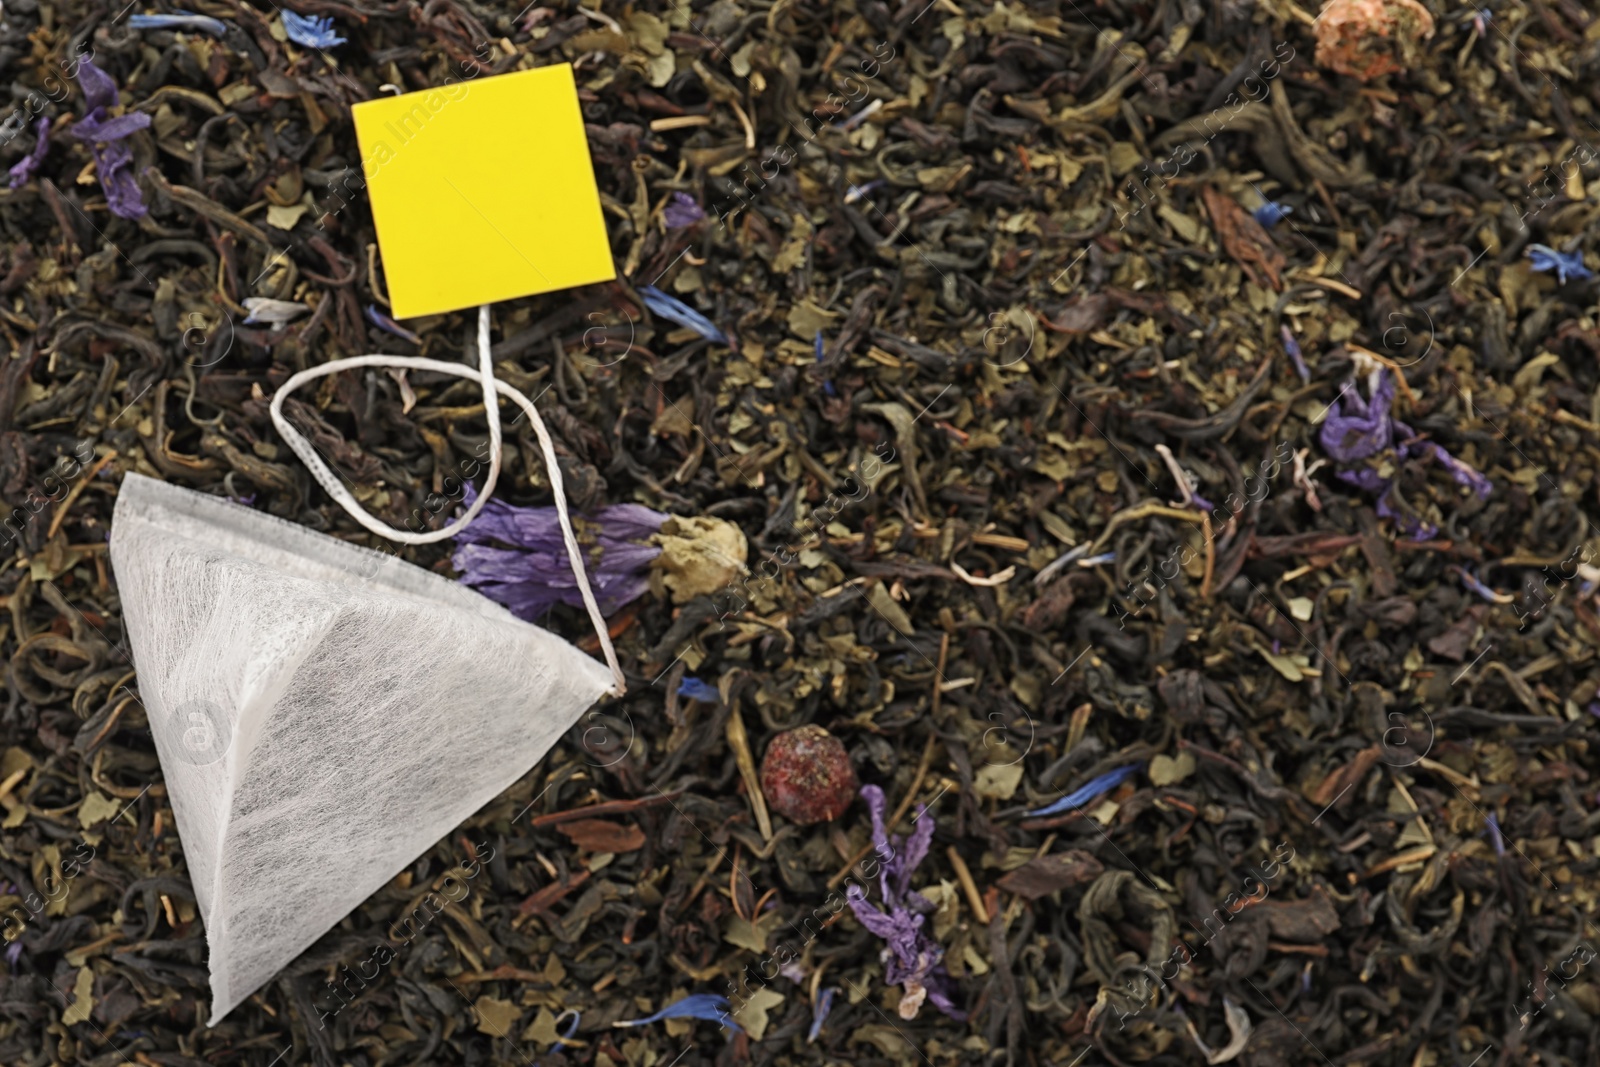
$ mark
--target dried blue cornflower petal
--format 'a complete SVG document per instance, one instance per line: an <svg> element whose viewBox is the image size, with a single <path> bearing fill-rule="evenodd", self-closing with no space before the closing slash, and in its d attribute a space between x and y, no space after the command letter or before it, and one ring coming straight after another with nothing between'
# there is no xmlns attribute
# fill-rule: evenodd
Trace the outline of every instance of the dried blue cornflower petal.
<svg viewBox="0 0 1600 1067"><path fill-rule="evenodd" d="M564 1032L558 1032L557 1040L551 1045L551 1051L557 1051L566 1046L575 1035L581 1022L581 1015L576 1009L567 1009L560 1015L556 1017L555 1021L558 1025L564 1018L571 1016L569 1024Z"/></svg>
<svg viewBox="0 0 1600 1067"><path fill-rule="evenodd" d="M1253 211L1252 215L1261 226L1269 229L1292 213L1292 206L1269 200Z"/></svg>
<svg viewBox="0 0 1600 1067"><path fill-rule="evenodd" d="M1559 284L1566 284L1569 279L1587 280L1594 277L1593 272L1584 265L1581 251L1561 252L1547 245L1534 243L1528 246L1527 253L1532 269L1539 272L1557 271Z"/></svg>
<svg viewBox="0 0 1600 1067"><path fill-rule="evenodd" d="M680 229L692 225L705 217L705 213L693 198L682 192L673 192L663 210L663 217L669 229Z"/></svg>
<svg viewBox="0 0 1600 1067"><path fill-rule="evenodd" d="M615 1027L632 1027L645 1025L666 1019L693 1018L716 1022L735 1031L743 1030L729 1015L730 1002L726 997L715 994L693 994L665 1007L654 1014L640 1019L614 1022Z"/></svg>
<svg viewBox="0 0 1600 1067"><path fill-rule="evenodd" d="M819 1035L830 1012L837 992L835 988L829 987L823 990L813 1006L813 1020L808 1033L807 1044L814 1043Z"/></svg>
<svg viewBox="0 0 1600 1067"><path fill-rule="evenodd" d="M701 314L682 302L653 286L643 286L638 291L651 313L693 330L714 343L727 344L728 340L725 334Z"/></svg>
<svg viewBox="0 0 1600 1067"><path fill-rule="evenodd" d="M502 604L523 620L537 621L556 604L582 605L555 507L520 507L492 498L471 525L456 535L452 560L461 582ZM589 573L590 585L603 614L611 615L649 589L648 568L661 549L642 542L657 531L669 516L635 504L605 506L589 517L573 515L573 522ZM476 499L476 487L466 484L464 503L469 508Z"/></svg>
<svg viewBox="0 0 1600 1067"><path fill-rule="evenodd" d="M823 363L825 356L824 336L822 329L816 331L814 344L816 361L819 365ZM825 393L830 396L837 396L837 392L831 380L825 380L823 384Z"/></svg>
<svg viewBox="0 0 1600 1067"><path fill-rule="evenodd" d="M1486 822L1494 849L1499 856L1505 856L1505 844L1496 815L1491 811L1486 817Z"/></svg>
<svg viewBox="0 0 1600 1067"><path fill-rule="evenodd" d="M333 19L329 17L302 16L292 11L284 10L282 16L285 31L290 40L304 47L320 49L327 49L346 43L346 39L333 33Z"/></svg>
<svg viewBox="0 0 1600 1067"><path fill-rule="evenodd" d="M369 303L366 307L365 312L366 318L381 329L385 331L419 346L422 344L422 339L416 334L399 325L396 321L377 309L376 305Z"/></svg>
<svg viewBox="0 0 1600 1067"><path fill-rule="evenodd" d="M1483 583L1464 568L1457 568L1464 587L1476 594L1486 601L1499 604L1510 604L1515 598L1508 594L1501 594Z"/></svg>
<svg viewBox="0 0 1600 1067"><path fill-rule="evenodd" d="M222 37L227 31L227 26L218 19L181 10L171 14L136 14L129 17L128 24L132 29L170 29L187 30L204 33L216 37Z"/></svg>
<svg viewBox="0 0 1600 1067"><path fill-rule="evenodd" d="M5 954L8 964L12 967L14 972L18 964L23 948L22 940L15 940L5 949Z"/></svg>
<svg viewBox="0 0 1600 1067"><path fill-rule="evenodd" d="M904 991L899 1010L902 1018L914 1018L924 999L932 1001L940 1012L961 1021L967 1016L953 1005L949 975L942 965L943 948L926 931L926 917L937 909L926 897L910 890L911 876L930 850L935 826L925 806L919 806L911 836L889 838L884 818L886 800L880 787L865 784L860 791L872 820L872 839L882 862L878 880L886 913L869 903L860 885L850 884L846 898L859 923L886 943L880 955L885 965L885 982L901 985Z"/></svg>
<svg viewBox="0 0 1600 1067"><path fill-rule="evenodd" d="M1309 383L1312 375L1304 362L1302 351L1296 339L1286 323L1285 324L1280 326L1281 337L1286 351L1294 366L1297 374L1303 382Z"/></svg>
<svg viewBox="0 0 1600 1067"><path fill-rule="evenodd" d="M1108 564L1114 562L1117 554L1113 551L1093 556L1087 557L1078 561L1079 566L1085 568Z"/></svg>
<svg viewBox="0 0 1600 1067"><path fill-rule="evenodd" d="M80 63L76 76L85 95L86 115L70 128L72 137L88 144L96 164L96 172L106 196L111 213L121 218L139 219L148 213L131 171L132 149L120 141L137 131L151 126L151 117L139 112L107 118L107 109L117 106L119 97L115 82L86 56Z"/></svg>
<svg viewBox="0 0 1600 1067"><path fill-rule="evenodd" d="M33 150L21 160L9 169L9 188L14 190L26 183L43 163L49 146L48 137L51 121L48 117L42 117L36 126L37 142Z"/></svg>
<svg viewBox="0 0 1600 1067"><path fill-rule="evenodd" d="M720 694L716 687L695 677L686 675L681 682L677 690L677 695L701 702L714 704L720 702Z"/></svg>
<svg viewBox="0 0 1600 1067"><path fill-rule="evenodd" d="M886 179L876 179L859 186L852 184L847 188L844 198L844 203L848 205L856 202L871 194L872 192L886 184Z"/></svg>
<svg viewBox="0 0 1600 1067"><path fill-rule="evenodd" d="M1026 817L1040 817L1053 815L1082 806L1119 785L1128 778L1143 769L1144 763L1138 762L1105 773L1093 779L1078 789L1045 807L1027 812Z"/></svg>

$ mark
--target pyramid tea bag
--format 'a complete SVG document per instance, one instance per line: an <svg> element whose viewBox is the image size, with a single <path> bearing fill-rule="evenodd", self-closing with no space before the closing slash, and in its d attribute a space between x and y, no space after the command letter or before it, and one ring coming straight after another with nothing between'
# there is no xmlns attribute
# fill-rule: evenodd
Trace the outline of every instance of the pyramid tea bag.
<svg viewBox="0 0 1600 1067"><path fill-rule="evenodd" d="M488 307L479 316L478 369L428 359L374 355L332 361L293 376L274 397L271 413L281 432L340 504L369 529L412 544L449 536L472 520L493 489L502 458L497 392L528 413L547 463L568 555L610 668L462 585L390 556L341 541L240 505L129 473L115 505L110 549L142 693L208 938L214 1024L428 848L526 772L596 699L624 686L570 523L552 443L533 403L491 374ZM479 380L484 389L492 449L487 484L463 519L443 529L420 534L393 530L363 511L281 413L284 397L307 380L361 366L398 366Z"/></svg>

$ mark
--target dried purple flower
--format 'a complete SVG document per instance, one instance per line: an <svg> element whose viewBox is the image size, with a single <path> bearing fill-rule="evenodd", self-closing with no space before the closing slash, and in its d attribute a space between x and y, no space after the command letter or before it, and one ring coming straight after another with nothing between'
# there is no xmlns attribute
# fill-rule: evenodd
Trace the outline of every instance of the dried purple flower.
<svg viewBox="0 0 1600 1067"><path fill-rule="evenodd" d="M1392 416L1391 409L1396 389L1388 370L1380 367L1369 376L1370 401L1363 400L1352 378L1332 404L1319 436L1322 445L1337 461L1355 463L1392 448L1397 464L1413 458L1430 457L1449 471L1456 483L1472 490L1481 499L1487 499L1493 487L1489 479L1449 453L1442 445L1420 439L1410 427ZM1338 479L1379 496L1377 512L1380 517L1392 519L1408 537L1431 538L1438 528L1396 505L1405 503L1398 497L1394 478L1382 475L1374 466L1364 465L1337 473Z"/></svg>
<svg viewBox="0 0 1600 1067"><path fill-rule="evenodd" d="M11 943L5 950L6 959L11 968L15 971L23 949L23 944L19 939Z"/></svg>
<svg viewBox="0 0 1600 1067"><path fill-rule="evenodd" d="M111 213L121 218L139 219L148 213L131 171L133 150L121 141L133 133L151 126L149 114L135 112L111 118L107 116L108 109L118 106L119 96L114 80L86 57L79 65L77 76L85 97L87 112L71 129L71 136L90 145L100 183L105 192Z"/></svg>
<svg viewBox="0 0 1600 1067"><path fill-rule="evenodd" d="M510 609L516 616L535 622L556 604L582 605L554 507L520 507L492 499L468 528L457 535L453 562L461 581ZM573 515L573 525L586 556L591 587L603 613L612 614L648 590L647 568L661 549L641 542L656 532L669 516L635 504L605 506L589 517ZM477 496L473 486L468 483L464 502L469 508Z"/></svg>
<svg viewBox="0 0 1600 1067"><path fill-rule="evenodd" d="M860 886L852 883L846 896L854 914L864 927L887 943L881 953L887 983L902 985L904 992L898 1011L903 1019L914 1018L924 999L930 1000L945 1014L960 1021L967 1017L951 1001L952 985L942 964L943 948L925 931L926 917L937 909L933 903L909 888L912 874L930 850L935 825L925 806L919 806L911 836L889 838L884 822L886 802L882 789L868 784L859 790L872 818L872 839L882 860L879 882L887 914L870 904Z"/></svg>
<svg viewBox="0 0 1600 1067"><path fill-rule="evenodd" d="M681 229L692 225L705 217L705 213L693 198L682 192L673 192L663 210L663 217L669 229Z"/></svg>
<svg viewBox="0 0 1600 1067"><path fill-rule="evenodd" d="M1492 483L1488 478L1454 457L1440 445L1430 442L1418 442L1418 447L1426 451L1431 451L1436 461L1449 470L1454 480L1459 484L1470 489L1481 499L1486 500L1492 492Z"/></svg>
<svg viewBox="0 0 1600 1067"><path fill-rule="evenodd" d="M1393 424L1389 411L1396 391L1387 370L1381 368L1368 377L1372 395L1370 402L1362 398L1352 378L1331 405L1319 435L1323 448L1340 462L1352 462L1369 457L1393 445ZM1345 404L1351 414L1345 414Z"/></svg>
<svg viewBox="0 0 1600 1067"><path fill-rule="evenodd" d="M43 163L49 146L48 137L51 121L48 117L42 117L36 127L38 141L33 150L16 164L9 169L9 188L14 190L26 183Z"/></svg>

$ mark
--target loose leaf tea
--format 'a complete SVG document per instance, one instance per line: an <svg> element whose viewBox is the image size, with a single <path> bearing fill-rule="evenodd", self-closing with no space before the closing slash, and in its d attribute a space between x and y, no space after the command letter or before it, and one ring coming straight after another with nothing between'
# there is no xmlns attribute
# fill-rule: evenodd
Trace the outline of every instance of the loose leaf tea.
<svg viewBox="0 0 1600 1067"><path fill-rule="evenodd" d="M0 119L0 540L6 697L0 721L0 1064L528 1064L606 1067L1356 1065L1600 1064L1596 733L1600 728L1600 383L1594 206L1600 199L1600 23L1593 5L1554 0L1451 6L1432 0L1032 3L701 0L490 5L459 0L110 6L7 0L0 29L8 101ZM437 660L515 674L518 656L417 613L393 628L407 655L339 664L315 776L284 774L261 788L307 811L308 849L355 854L386 833L419 837L406 856L351 872L337 908L291 855L239 875L281 889L256 918L326 927L221 1017L207 959L240 930L214 920L207 857L189 845L182 780L239 751L239 731L167 700L142 658L138 587L107 554L116 507L146 479L428 572L450 593L597 656L603 644L556 562L556 470L628 689L583 707L522 778L541 694L514 702L507 736L473 733L472 675L424 677ZM834 741L815 796L761 773L769 753L820 731ZM502 408L498 481L485 492L491 443L480 357L547 425L552 465L525 409ZM233 613L195 581L168 591L209 623L173 653L198 672ZM398 795L357 738L394 729L429 790ZM341 366L278 407L328 480L318 481L271 415L290 377L375 353L424 363ZM329 485L391 529L424 538L491 496L482 520L428 545L381 539L336 501ZM493 335L477 345L471 307L490 298ZM382 723L340 722L384 694Z"/></svg>

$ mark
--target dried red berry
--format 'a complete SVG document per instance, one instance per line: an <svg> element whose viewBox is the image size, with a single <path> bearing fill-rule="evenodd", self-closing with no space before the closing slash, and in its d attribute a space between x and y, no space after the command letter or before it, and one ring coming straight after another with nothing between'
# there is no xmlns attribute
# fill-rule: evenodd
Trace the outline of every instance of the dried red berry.
<svg viewBox="0 0 1600 1067"><path fill-rule="evenodd" d="M761 768L761 785L768 803L774 811L793 822L803 825L835 819L847 809L858 790L858 780L842 743L824 728L808 725L778 735L768 747Z"/></svg>

